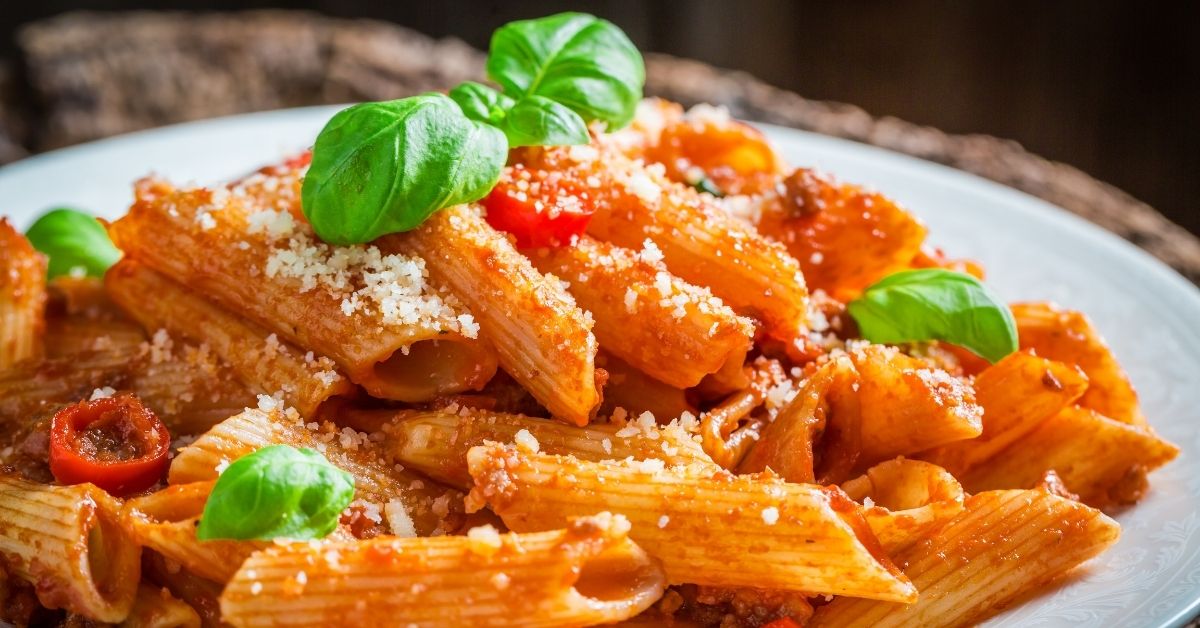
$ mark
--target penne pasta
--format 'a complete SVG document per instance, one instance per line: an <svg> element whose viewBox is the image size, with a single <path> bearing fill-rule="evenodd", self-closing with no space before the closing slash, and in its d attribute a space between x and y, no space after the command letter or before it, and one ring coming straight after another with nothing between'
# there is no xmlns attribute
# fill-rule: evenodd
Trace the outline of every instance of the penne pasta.
<svg viewBox="0 0 1200 628"><path fill-rule="evenodd" d="M383 453L371 438L350 428L338 428L331 424L306 423L293 409L280 410L273 401L264 398L259 409L249 409L222 422L178 452L171 464L167 480L173 485L215 480L224 465L268 445L281 444L314 449L324 455L331 463L354 476L356 497L367 511L366 517L380 523L385 515L390 530L395 534L418 535L444 534L458 528L457 519L461 517L461 494L381 459Z"/></svg>
<svg viewBox="0 0 1200 628"><path fill-rule="evenodd" d="M688 398L688 390L671 386L651 377L617 358L600 351L597 355L596 365L604 369L608 376L604 389L603 402L599 412L600 416L610 416L621 411L636 417L648 411L657 418L665 421L681 417L685 413L698 414L697 408Z"/></svg>
<svg viewBox="0 0 1200 628"><path fill-rule="evenodd" d="M663 562L670 582L729 587L760 587L908 602L916 599L917 592L880 551L859 510L839 489L788 483L767 477L735 476L707 465L668 468L661 460L633 462L591 462L569 457L524 452L514 447L493 444L470 449L467 463L476 484L467 500L470 510L489 505L513 531L550 530L582 512L613 511L627 516L633 525L631 537Z"/></svg>
<svg viewBox="0 0 1200 628"><path fill-rule="evenodd" d="M140 572L140 549L120 522L117 501L92 484L58 487L29 482L10 475L0 475L0 554L11 572L33 585L39 601L47 608L61 608L99 621L116 622L123 620L134 603Z"/></svg>
<svg viewBox="0 0 1200 628"><path fill-rule="evenodd" d="M574 246L537 249L529 252L530 258L541 272L555 275L570 284L568 289L580 307L591 313L595 321L594 333L602 349L657 380L678 388L694 387L707 375L718 372L729 362L741 367L753 334L753 323L738 316L707 290L689 284L669 274L661 261L661 252L652 244L638 253L584 236Z"/></svg>
<svg viewBox="0 0 1200 628"><path fill-rule="evenodd" d="M827 362L801 383L800 388L788 403L763 430L738 466L738 472L751 473L770 470L789 482L804 483L815 482L817 468L814 447L819 434L824 431L831 415L836 412L844 419L849 415L858 415L851 395L846 394L857 381L857 374L848 358L840 357Z"/></svg>
<svg viewBox="0 0 1200 628"><path fill-rule="evenodd" d="M138 588L134 604L128 616L120 624L120 628L200 628L201 622L199 614L189 605L171 595L168 590L143 583Z"/></svg>
<svg viewBox="0 0 1200 628"><path fill-rule="evenodd" d="M211 540L202 542L196 538L196 526L215 481L204 481L170 486L163 490L131 500L123 506L122 519L138 544L153 550L196 575L217 583L226 583L250 555L271 543L262 541Z"/></svg>
<svg viewBox="0 0 1200 628"><path fill-rule="evenodd" d="M723 204L732 212L745 218L765 235L783 244L800 265L811 290L821 290L844 301L853 298L870 285L894 272L906 269L920 252L927 230L915 217L883 195L841 182L812 169L798 168L783 178L777 186L758 196L725 198Z"/></svg>
<svg viewBox="0 0 1200 628"><path fill-rule="evenodd" d="M1114 420L1144 426L1146 421L1140 410L1137 395L1129 378L1089 318L1081 312L1063 309L1051 303L1018 303L1011 306L1022 348L1034 350L1039 356L1077 366L1087 375L1090 383L1079 404Z"/></svg>
<svg viewBox="0 0 1200 628"><path fill-rule="evenodd" d="M203 292L206 296L307 351L332 358L350 379L378 397L416 402L484 386L494 373L496 362L491 350L474 338L478 326L457 301L426 282L425 262L417 258L383 254L373 246L334 250L312 237L310 228L287 213L265 210L252 212L236 193L203 189L178 190L163 181L144 180L136 187L136 200L125 217L110 226L110 236L125 253L175 281Z"/></svg>
<svg viewBox="0 0 1200 628"><path fill-rule="evenodd" d="M222 585L199 577L152 550L146 549L143 553L143 571L146 581L155 586L164 587L175 597L194 609L199 616L202 628L224 628L229 625L221 621L218 599L222 590Z"/></svg>
<svg viewBox="0 0 1200 628"><path fill-rule="evenodd" d="M579 308L557 279L540 274L506 237L487 224L475 206L458 206L437 212L418 229L405 234L382 238L379 244L385 251L414 254L424 259L432 277L446 285L476 313L481 332L493 343L503 368L557 418L576 425L585 425L599 406L601 398L594 362L597 348L590 316Z"/></svg>
<svg viewBox="0 0 1200 628"><path fill-rule="evenodd" d="M1005 488L1031 488L1038 485L1047 471L1054 470L1068 490L1078 495L1083 502L1096 507L1107 507L1134 503L1145 491L1147 473L1174 459L1179 453L1178 447L1160 438L1149 429L1109 419L1089 409L1071 407L1046 420L988 460L987 464L977 466L961 476L962 486L973 492Z"/></svg>
<svg viewBox="0 0 1200 628"><path fill-rule="evenodd" d="M44 357L48 360L76 357L91 351L104 351L119 355L136 355L147 340L147 335L139 325L123 318L97 317L82 315L51 316L47 320L47 332L44 343L45 351Z"/></svg>
<svg viewBox="0 0 1200 628"><path fill-rule="evenodd" d="M196 296L181 286L134 260L126 259L111 268L106 276L106 287L112 299L148 330L166 329L170 332L207 346L232 369L239 379L252 393L270 395L278 392L289 406L295 407L303 416L314 416L320 404L331 397L353 393L353 387L328 358L305 357L294 347L264 329ZM154 294L158 298L146 299L146 294Z"/></svg>
<svg viewBox="0 0 1200 628"><path fill-rule="evenodd" d="M647 166L621 157L602 144L598 147L534 150L522 152L523 167L550 169L578 179L594 198L596 210L587 232L595 238L631 249L640 249L648 238L659 249L670 272L688 282L707 288L735 311L762 320L768 335L787 341L793 341L807 325L807 288L798 263L778 245L720 209L711 198L665 178L663 166Z"/></svg>
<svg viewBox="0 0 1200 628"><path fill-rule="evenodd" d="M649 418L630 421L627 425L597 424L576 428L544 419L508 414L468 410L464 408L456 412L409 410L399 412L380 429L385 436L381 444L395 461L447 484L466 490L473 484L467 465L467 453L471 448L489 442L523 442L517 435L524 431L527 435L525 442L537 442L539 450L548 453L572 456L584 460L659 459L670 465L687 464L713 464L685 427L677 423L661 428Z"/></svg>
<svg viewBox="0 0 1200 628"><path fill-rule="evenodd" d="M981 464L1069 406L1080 397L1088 386L1087 378L1075 367L1041 358L1028 350L1013 353L981 372L974 381L975 398L983 409L983 432L978 438L953 442L924 453L920 456L958 475Z"/></svg>
<svg viewBox="0 0 1200 628"><path fill-rule="evenodd" d="M864 514L870 527L889 556L894 556L912 544L929 536L963 510L964 491L954 476L938 466L926 462L898 458L872 466L863 476L844 482L841 486L848 496L866 506Z"/></svg>
<svg viewBox="0 0 1200 628"><path fill-rule="evenodd" d="M817 609L808 626L813 628L834 627L838 628L919 626L931 628L965 626L980 622L1095 556L1116 541L1120 532L1119 524L1096 510L1042 490L1020 491L989 491L967 498L963 512L930 537L894 556L922 595L914 604L904 605L845 597Z"/></svg>
<svg viewBox="0 0 1200 628"><path fill-rule="evenodd" d="M42 352L42 340L45 330L45 320L47 261L5 218L0 218L0 370L9 368L21 361L37 358Z"/></svg>
<svg viewBox="0 0 1200 628"><path fill-rule="evenodd" d="M859 464L869 464L901 455L910 455L944 444L978 437L982 432L982 410L976 401L975 393L969 385L945 372L922 361L881 345L870 345L847 352L859 376L856 394L860 412L861 453Z"/></svg>
<svg viewBox="0 0 1200 628"><path fill-rule="evenodd" d="M481 626L555 626L609 623L635 616L659 598L666 584L661 566L628 538L629 522L619 516L602 514L570 520L563 529L529 534L500 534L492 527L475 528L466 536L414 539L379 538L355 543L331 543L315 547L302 543L272 548L252 555L221 595L222 617L235 626L326 626L337 623L359 626L392 626L400 619L410 626L476 625Z"/></svg>

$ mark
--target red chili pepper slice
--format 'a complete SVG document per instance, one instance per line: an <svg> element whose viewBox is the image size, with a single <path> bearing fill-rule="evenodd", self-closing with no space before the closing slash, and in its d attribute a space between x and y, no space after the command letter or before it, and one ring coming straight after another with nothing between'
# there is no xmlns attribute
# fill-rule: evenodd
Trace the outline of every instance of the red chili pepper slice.
<svg viewBox="0 0 1200 628"><path fill-rule="evenodd" d="M487 221L496 229L514 234L519 248L531 248L568 245L584 232L594 213L595 209L591 190L567 173L528 169L520 165L506 170L493 190L482 202L487 211Z"/></svg>
<svg viewBox="0 0 1200 628"><path fill-rule="evenodd" d="M74 484L90 482L114 495L121 496L141 491L155 484L162 476L168 461L170 434L161 420L132 394L122 393L110 397L81 402L56 412L51 423L49 461L51 472L59 483Z"/></svg>

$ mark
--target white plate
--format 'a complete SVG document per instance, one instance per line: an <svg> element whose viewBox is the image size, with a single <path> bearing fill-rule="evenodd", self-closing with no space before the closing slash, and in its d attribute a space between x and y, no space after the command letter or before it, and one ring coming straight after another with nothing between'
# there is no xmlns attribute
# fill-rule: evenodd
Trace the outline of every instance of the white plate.
<svg viewBox="0 0 1200 628"><path fill-rule="evenodd" d="M1124 529L1121 541L1067 585L1048 592L989 622L989 626L1170 626L1183 624L1200 606L1200 520L1195 508L1200 502L1200 433L1193 429L1200 402L1200 293L1188 282L1135 247L1077 217L1032 197L961 172L872 147L771 126L766 132L792 163L819 166L849 181L868 184L903 202L930 225L933 240L953 254L979 259L988 267L990 283L1009 299L1052 299L1087 312L1103 331L1140 391L1146 415L1163 435L1184 448L1180 458L1151 476L1153 489L1142 504L1117 516ZM55 205L77 206L111 218L122 214L131 197L131 181L153 171L179 182L211 183L242 174L307 145L337 108L321 107L254 114L180 125L106 140L34 157L0 169L0 212L15 218L19 228L26 227L41 211Z"/></svg>

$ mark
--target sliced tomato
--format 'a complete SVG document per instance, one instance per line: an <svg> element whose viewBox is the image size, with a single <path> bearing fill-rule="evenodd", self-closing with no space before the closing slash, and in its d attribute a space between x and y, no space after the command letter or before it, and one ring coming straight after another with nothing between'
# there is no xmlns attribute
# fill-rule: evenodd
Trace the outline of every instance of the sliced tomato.
<svg viewBox="0 0 1200 628"><path fill-rule="evenodd" d="M51 471L57 481L64 484L76 484L90 482L114 495L121 496L145 490L156 483L167 467L170 435L163 422L134 395L123 393L110 397L80 402L57 412L51 422L49 461Z"/></svg>
<svg viewBox="0 0 1200 628"><path fill-rule="evenodd" d="M583 234L595 211L593 192L570 173L530 169L517 165L506 170L493 190L482 202L487 211L487 220L494 228L515 235L518 247L531 248L569 245L579 236Z"/></svg>

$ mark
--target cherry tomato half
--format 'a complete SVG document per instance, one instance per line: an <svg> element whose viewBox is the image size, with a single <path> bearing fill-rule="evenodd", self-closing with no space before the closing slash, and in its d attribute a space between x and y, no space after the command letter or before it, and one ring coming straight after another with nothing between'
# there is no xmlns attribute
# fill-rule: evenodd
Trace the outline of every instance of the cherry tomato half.
<svg viewBox="0 0 1200 628"><path fill-rule="evenodd" d="M487 220L494 228L513 234L516 238L518 247L527 248L570 245L575 237L583 234L595 210L592 191L569 173L554 171L532 170L519 165L507 169L493 190L482 202L487 211Z"/></svg>
<svg viewBox="0 0 1200 628"><path fill-rule="evenodd" d="M79 402L56 413L51 422L49 461L51 471L57 481L64 484L92 483L110 493L119 496L131 494L150 487L160 479L167 465L170 435L162 421L132 394L122 393L111 397Z"/></svg>

